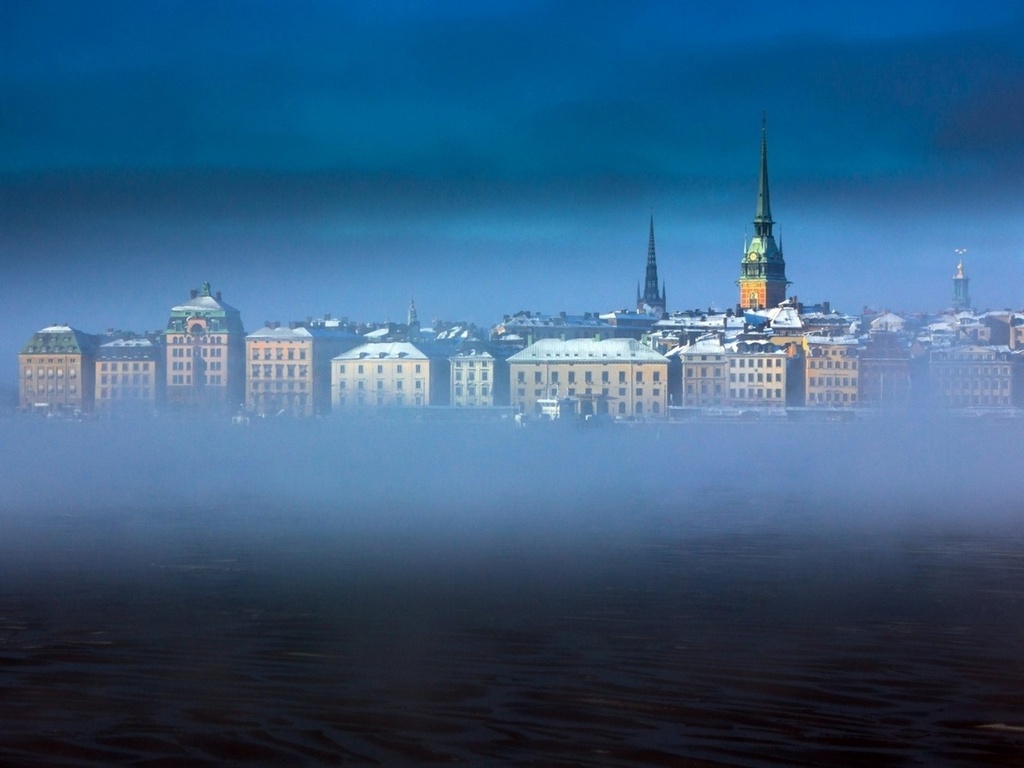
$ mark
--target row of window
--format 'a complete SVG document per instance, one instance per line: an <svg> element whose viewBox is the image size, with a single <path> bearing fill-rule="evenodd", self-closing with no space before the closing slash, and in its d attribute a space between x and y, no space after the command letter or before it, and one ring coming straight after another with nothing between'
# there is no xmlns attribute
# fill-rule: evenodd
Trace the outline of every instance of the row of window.
<svg viewBox="0 0 1024 768"><path fill-rule="evenodd" d="M818 392L808 396L808 403L852 403L857 401L857 395L854 393L840 392Z"/></svg>
<svg viewBox="0 0 1024 768"><path fill-rule="evenodd" d="M309 370L308 365L301 365L280 363L282 364L272 364L252 365L250 372L251 378L264 378L286 378L290 379L299 378L307 378Z"/></svg>
<svg viewBox="0 0 1024 768"><path fill-rule="evenodd" d="M286 389L290 391L298 390L304 391L308 384L304 381L268 381L264 382L254 381L250 382L250 388L252 392L260 391L261 385L263 390L268 391L272 390L279 391Z"/></svg>
<svg viewBox="0 0 1024 768"><path fill-rule="evenodd" d="M853 360L844 360L840 361L826 360L808 360L809 369L828 369L857 370L857 361Z"/></svg>
<svg viewBox="0 0 1024 768"><path fill-rule="evenodd" d="M102 387L100 390L100 399L148 399L152 397L152 390L148 387L132 387L127 389Z"/></svg>
<svg viewBox="0 0 1024 768"><path fill-rule="evenodd" d="M404 389L404 380L396 380L394 384L395 391L400 391ZM356 382L356 390L363 391L366 389L364 380L360 380ZM348 389L348 381L342 380L338 382L339 391ZM423 390L423 380L419 379L414 381L414 388L417 390ZM385 390L385 382L377 379L376 384L376 390L381 391Z"/></svg>
<svg viewBox="0 0 1024 768"><path fill-rule="evenodd" d="M808 383L810 387L858 387L858 379L855 377L833 377L810 377Z"/></svg>
<svg viewBox="0 0 1024 768"><path fill-rule="evenodd" d="M25 395L38 395L59 393L63 393L64 389L62 384L51 384L44 386L40 385L38 388L26 387L24 390ZM71 394L75 394L77 391L76 385L70 384L67 391Z"/></svg>
<svg viewBox="0 0 1024 768"><path fill-rule="evenodd" d="M533 393L534 398L553 397L558 397L560 393L558 387L554 387L549 390L542 388L534 388ZM575 388L567 388L566 392L566 396L570 397L585 396L596 396L591 388L587 388L581 393ZM628 395L628 388L618 388L617 392L617 396L621 398ZM651 391L651 397L661 397L661 392L660 388L653 388ZM644 396L644 388L637 388L634 392L634 396L640 398ZM517 395L521 398L525 398L526 392L526 388L517 388ZM600 396L607 397L611 396L609 388L602 388Z"/></svg>
<svg viewBox="0 0 1024 768"><path fill-rule="evenodd" d="M193 383L191 374L173 374L171 378L171 385L190 385ZM223 385L223 379L220 374L205 375L205 383L212 385Z"/></svg>
<svg viewBox="0 0 1024 768"><path fill-rule="evenodd" d="M346 407L347 405L364 406L368 404L364 393L357 393L355 400L349 401L343 393L338 397L337 402L339 407ZM396 394L392 401L395 406L404 406L406 402L403 394ZM411 404L421 407L424 403L422 394L416 394ZM378 394L376 398L376 406L383 406L388 402L384 395Z"/></svg>
<svg viewBox="0 0 1024 768"><path fill-rule="evenodd" d="M119 370L123 372L127 372L130 370L136 372L142 370L142 363L138 362L129 363L127 362L118 363L114 362L109 363L103 362L100 368L101 372L115 372Z"/></svg>
<svg viewBox="0 0 1024 768"><path fill-rule="evenodd" d="M754 374L754 373L747 374L742 372L738 374L730 372L729 379L731 383L736 382L760 383L771 382L773 374L769 373L765 374L761 373ZM774 381L782 383L782 373L774 373Z"/></svg>
<svg viewBox="0 0 1024 768"><path fill-rule="evenodd" d="M339 375L345 375L347 370L346 364L338 364L337 371ZM404 373L404 364L399 363L394 365L395 373L400 374ZM382 364L376 364L376 374L383 374L385 366ZM364 374L364 364L356 364L356 370L357 374ZM418 374L422 371L421 363L414 364L414 372Z"/></svg>
<svg viewBox="0 0 1024 768"><path fill-rule="evenodd" d="M471 384L466 386L466 395L470 397L475 397L477 393L477 387ZM489 395L490 391L488 385L480 385L480 396L485 397ZM456 397L463 397L463 386L460 384L456 384L454 393Z"/></svg>
<svg viewBox="0 0 1024 768"><path fill-rule="evenodd" d="M483 381L489 381L489 371L483 369L480 373L480 379ZM476 371L467 371L467 381L476 381ZM457 369L454 373L454 378L457 382L462 380L462 371Z"/></svg>
<svg viewBox="0 0 1024 768"><path fill-rule="evenodd" d="M114 385L118 384L125 385L131 384L136 385L148 385L150 382L150 374L101 374L100 381L101 385L109 384Z"/></svg>
<svg viewBox="0 0 1024 768"><path fill-rule="evenodd" d="M544 371L534 371L534 384L544 384ZM549 383L556 384L560 382L560 371L550 371ZM592 371L584 371L583 384L594 384ZM567 383L572 384L577 383L577 372L568 370L567 377ZM526 381L526 371L518 370L516 376L517 383L522 384ZM601 384L610 384L609 371L601 371ZM623 384L627 382L627 372L619 370L618 375L618 383ZM635 371L635 381L641 384L644 380L644 371ZM661 371L654 370L652 374L652 381L656 383L661 381Z"/></svg>
<svg viewBox="0 0 1024 768"><path fill-rule="evenodd" d="M983 389L994 389L1009 390L1010 386L1009 380L1003 379L976 379L967 381L946 379L937 382L937 387L946 390L963 390L970 389L974 390Z"/></svg>
<svg viewBox="0 0 1024 768"><path fill-rule="evenodd" d="M222 344L226 343L223 336L209 336L200 334L199 336L204 344ZM186 336L173 336L170 340L169 344L193 344L196 340L196 336L184 337Z"/></svg>
<svg viewBox="0 0 1024 768"><path fill-rule="evenodd" d="M1006 366L991 367L987 366L979 367L964 367L936 366L934 372L934 376L977 376L1006 375L1010 375L1010 368Z"/></svg>
<svg viewBox="0 0 1024 768"><path fill-rule="evenodd" d="M739 388L730 388L730 397L734 399L749 399L747 400L773 399L777 400L782 399L782 389L749 388L745 389Z"/></svg>
<svg viewBox="0 0 1024 768"><path fill-rule="evenodd" d="M64 374L64 369L44 368L41 367L36 369L37 378L63 378ZM33 370L30 368L25 368L25 379L33 379ZM68 377L73 379L77 377L77 369L73 368L68 371Z"/></svg>
<svg viewBox="0 0 1024 768"><path fill-rule="evenodd" d="M220 347L205 347L199 348L199 356L193 352L191 347L186 347L182 348L171 348L171 358L181 358L201 356L218 358L223 356L224 349Z"/></svg>
<svg viewBox="0 0 1024 768"><path fill-rule="evenodd" d="M251 355L251 360L269 360L273 359L278 360L293 360L297 359L302 360L307 360L307 349L304 347L297 350L298 354L296 357L296 349L288 347L286 355L284 349L280 348L266 348L262 350L262 359L260 354L261 350L254 348Z"/></svg>

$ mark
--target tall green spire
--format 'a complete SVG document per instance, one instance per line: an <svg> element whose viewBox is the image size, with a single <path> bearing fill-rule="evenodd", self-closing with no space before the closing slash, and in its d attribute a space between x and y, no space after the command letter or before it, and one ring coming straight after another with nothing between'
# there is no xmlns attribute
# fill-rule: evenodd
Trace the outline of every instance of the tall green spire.
<svg viewBox="0 0 1024 768"><path fill-rule="evenodd" d="M755 237L768 237L772 235L772 228L773 222L771 217L769 187L767 156L766 123L766 114L763 113L762 124L761 159L756 211L754 221Z"/></svg>

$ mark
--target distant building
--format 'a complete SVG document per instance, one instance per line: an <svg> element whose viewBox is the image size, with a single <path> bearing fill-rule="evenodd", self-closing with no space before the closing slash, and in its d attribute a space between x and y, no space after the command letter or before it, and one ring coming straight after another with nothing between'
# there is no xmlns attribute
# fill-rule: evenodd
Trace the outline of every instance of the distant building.
<svg viewBox="0 0 1024 768"><path fill-rule="evenodd" d="M1014 359L1008 347L996 346L964 345L932 351L929 363L929 375L933 400L938 405L949 407L994 406L1009 406L1014 404L1013 379L1018 367L1013 364Z"/></svg>
<svg viewBox="0 0 1024 768"><path fill-rule="evenodd" d="M306 417L329 413L331 406L331 362L334 357L362 343L359 336L336 326L328 327L321 323L292 323L283 327L278 323L267 323L264 327L246 336L246 410L257 415L285 414Z"/></svg>
<svg viewBox="0 0 1024 768"><path fill-rule="evenodd" d="M787 398L788 356L786 352L767 339L745 339L731 344L727 355L729 375L729 404L736 407L756 407L779 408L785 407Z"/></svg>
<svg viewBox="0 0 1024 768"><path fill-rule="evenodd" d="M508 371L507 356L487 343L479 341L465 341L460 344L456 352L449 357L450 371L450 405L460 407L487 407L508 405Z"/></svg>
<svg viewBox="0 0 1024 768"><path fill-rule="evenodd" d="M358 409L420 407L449 404L449 361L450 347L439 348L424 344L417 345L410 342L371 342L356 347L335 357L332 362L332 405L335 411Z"/></svg>
<svg viewBox="0 0 1024 768"><path fill-rule="evenodd" d="M911 352L909 347L896 332L883 330L872 330L867 341L862 345L859 354L859 399L861 405L872 407L903 407L910 404L913 390L912 381Z"/></svg>
<svg viewBox="0 0 1024 768"><path fill-rule="evenodd" d="M805 406L851 407L859 405L859 364L857 339L850 337L806 337L805 342Z"/></svg>
<svg viewBox="0 0 1024 768"><path fill-rule="evenodd" d="M27 342L19 355L19 406L21 410L48 413L71 413L91 410L94 399L95 371L95 356L99 341L98 337L64 325L54 325L40 329Z"/></svg>
<svg viewBox="0 0 1024 768"><path fill-rule="evenodd" d="M235 410L243 407L245 394L245 335L239 311L222 301L220 292L211 295L210 283L204 283L201 290L192 289L189 300L172 308L165 335L166 371L166 400L171 408L190 408Z"/></svg>
<svg viewBox="0 0 1024 768"><path fill-rule="evenodd" d="M679 362L678 368L680 377L679 398L674 398L674 404L686 407L719 407L729 404L729 361L727 355L728 351L717 334L699 339L692 344L674 349L667 354L670 359L677 358Z"/></svg>
<svg viewBox="0 0 1024 768"><path fill-rule="evenodd" d="M509 358L511 404L524 413L533 415L541 412L543 401L565 399L575 401L577 413L582 416L606 414L616 417L662 417L666 414L668 389L668 362L665 357L633 339L567 340L543 339Z"/></svg>
<svg viewBox="0 0 1024 768"><path fill-rule="evenodd" d="M959 260L957 267L956 272L953 278L953 308L955 312L970 309L971 305L969 293L969 279L965 272L962 260Z"/></svg>
<svg viewBox="0 0 1024 768"><path fill-rule="evenodd" d="M95 408L98 413L141 413L152 412L163 401L164 385L164 352L160 337L155 341L145 337L114 339L102 344L98 349L95 364Z"/></svg>
<svg viewBox="0 0 1024 768"><path fill-rule="evenodd" d="M636 309L639 313L659 318L666 312L666 291L663 283L659 294L659 285L655 249L655 240L652 214L650 220L648 248L644 288L642 295L638 283Z"/></svg>
<svg viewBox="0 0 1024 768"><path fill-rule="evenodd" d="M506 315L501 323L491 329L491 340L504 346L517 346L521 349L543 339L555 339L565 341L575 339L605 339L618 337L616 328L595 313L585 313L581 315L572 315L562 312L557 315L545 315L535 312L525 311L510 315Z"/></svg>
<svg viewBox="0 0 1024 768"><path fill-rule="evenodd" d="M770 206L767 155L766 126L762 124L761 158L757 200L754 222L754 235L746 245L741 264L741 274L737 283L739 290L739 306L741 310L773 307L785 300L789 282L786 278L782 246L777 244L773 235L773 223Z"/></svg>

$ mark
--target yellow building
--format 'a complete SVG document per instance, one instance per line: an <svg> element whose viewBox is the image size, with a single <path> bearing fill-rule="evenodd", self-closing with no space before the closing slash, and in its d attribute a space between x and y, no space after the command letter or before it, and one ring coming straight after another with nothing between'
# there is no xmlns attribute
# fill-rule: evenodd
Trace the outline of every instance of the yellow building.
<svg viewBox="0 0 1024 768"><path fill-rule="evenodd" d="M358 409L396 407L422 407L448 404L448 351L428 354L425 346L406 342L374 342L361 345L333 358L331 373L332 408L336 411Z"/></svg>
<svg viewBox="0 0 1024 768"><path fill-rule="evenodd" d="M944 349L933 350L930 357L929 369L933 398L937 404L949 407L989 406L1008 406L1013 404L1013 377L1015 370L1009 348L1003 347L969 345Z"/></svg>
<svg viewBox="0 0 1024 768"><path fill-rule="evenodd" d="M461 344L457 352L449 358L450 370L450 402L452 406L463 407L489 407L508 404L508 370L505 358L496 358L490 346L482 342L469 341Z"/></svg>
<svg viewBox="0 0 1024 768"><path fill-rule="evenodd" d="M679 405L686 407L713 407L726 405L729 398L729 361L727 357L727 350L718 335L699 339L692 344L672 350L669 354L678 358L681 379Z"/></svg>
<svg viewBox="0 0 1024 768"><path fill-rule="evenodd" d="M738 407L785 407L787 382L787 353L768 341L760 339L755 341L740 341L727 345L727 357L729 373L729 404Z"/></svg>
<svg viewBox="0 0 1024 768"><path fill-rule="evenodd" d="M97 337L77 330L64 324L44 327L33 335L19 354L19 406L22 410L49 413L82 411L92 409L94 397L95 354L98 343Z"/></svg>
<svg viewBox="0 0 1024 768"><path fill-rule="evenodd" d="M806 406L850 407L859 405L859 374L858 341L851 337L828 338L824 337L806 337L805 342L805 402Z"/></svg>
<svg viewBox="0 0 1024 768"><path fill-rule="evenodd" d="M95 364L95 411L106 413L152 411L161 399L163 380L163 350L149 339L144 338L116 339L99 346Z"/></svg>
<svg viewBox="0 0 1024 768"><path fill-rule="evenodd" d="M220 291L212 295L209 283L204 283L201 290L192 290L189 300L172 308L165 335L166 371L166 399L169 406L178 407L233 410L243 406L245 393L245 335L239 311L222 301Z"/></svg>
<svg viewBox="0 0 1024 768"><path fill-rule="evenodd" d="M333 357L357 345L361 341L358 336L337 328L328 328L321 325L292 323L285 327L273 322L246 336L246 409L256 415L273 415L283 413L295 416L310 416L329 413L331 405L331 361Z"/></svg>
<svg viewBox="0 0 1024 768"><path fill-rule="evenodd" d="M566 399L576 402L579 415L606 414L616 417L663 417L667 412L668 359L634 339L568 340L544 339L509 357L511 404L524 413L533 415L542 413L543 401Z"/></svg>

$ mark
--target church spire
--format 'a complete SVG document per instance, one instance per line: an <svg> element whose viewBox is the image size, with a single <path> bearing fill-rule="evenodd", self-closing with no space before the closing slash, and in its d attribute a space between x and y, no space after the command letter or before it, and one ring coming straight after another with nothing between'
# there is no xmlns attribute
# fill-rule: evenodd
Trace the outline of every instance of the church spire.
<svg viewBox="0 0 1024 768"><path fill-rule="evenodd" d="M637 311L652 313L660 315L665 311L665 302L664 289L659 293L659 284L657 270L653 218L653 211L650 217L648 251L643 296L638 295Z"/></svg>
<svg viewBox="0 0 1024 768"><path fill-rule="evenodd" d="M760 169L757 200L754 222L755 236L760 237L767 237L772 235L772 228L773 222L771 216L768 172L767 155L766 122L766 114L762 115L762 135Z"/></svg>
<svg viewBox="0 0 1024 768"><path fill-rule="evenodd" d="M754 220L754 233L746 247L740 269L740 279L736 282L740 289L739 309L773 308L784 300L788 282L785 275L785 264L781 248L772 234L773 223L770 205L767 155L766 119L763 113L760 164L756 208Z"/></svg>

